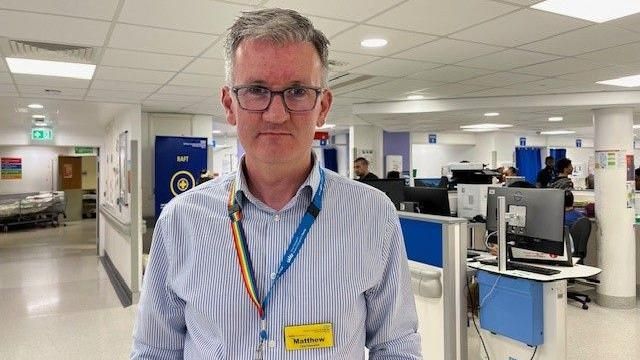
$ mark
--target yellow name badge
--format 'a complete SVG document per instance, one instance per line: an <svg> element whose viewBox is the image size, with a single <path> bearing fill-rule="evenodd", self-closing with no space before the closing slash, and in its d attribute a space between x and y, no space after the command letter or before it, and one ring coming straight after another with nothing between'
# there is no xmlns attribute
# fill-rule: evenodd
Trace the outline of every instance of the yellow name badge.
<svg viewBox="0 0 640 360"><path fill-rule="evenodd" d="M331 323L323 323L319 324L315 324L292 326L288 326L284 328L285 338L285 344L288 351L308 349L328 348L334 346L333 337L333 329Z"/></svg>

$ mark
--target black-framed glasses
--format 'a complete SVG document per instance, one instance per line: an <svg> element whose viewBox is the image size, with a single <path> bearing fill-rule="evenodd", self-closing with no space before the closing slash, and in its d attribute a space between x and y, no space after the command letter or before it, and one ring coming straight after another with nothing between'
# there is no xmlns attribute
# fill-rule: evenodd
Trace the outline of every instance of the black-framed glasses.
<svg viewBox="0 0 640 360"><path fill-rule="evenodd" d="M279 91L275 91L265 87L256 85L245 85L233 87L232 89L241 108L248 111L266 111L272 102L275 95L282 95L284 105L288 112L304 112L312 110L316 105L318 97L323 92L322 88L318 88L302 86L295 86Z"/></svg>

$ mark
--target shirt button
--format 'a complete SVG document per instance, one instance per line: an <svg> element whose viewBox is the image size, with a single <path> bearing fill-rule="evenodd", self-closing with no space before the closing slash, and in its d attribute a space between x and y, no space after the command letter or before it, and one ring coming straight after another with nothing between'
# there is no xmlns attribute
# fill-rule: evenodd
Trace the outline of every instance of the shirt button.
<svg viewBox="0 0 640 360"><path fill-rule="evenodd" d="M273 273L270 274L270 278L273 280L275 280L276 276L276 273L271 272Z"/></svg>
<svg viewBox="0 0 640 360"><path fill-rule="evenodd" d="M277 213L274 217L274 221L276 222L280 221L280 215L278 214Z"/></svg>
<svg viewBox="0 0 640 360"><path fill-rule="evenodd" d="M276 346L276 342L274 340L270 340L268 343L268 345L270 348L274 348Z"/></svg>

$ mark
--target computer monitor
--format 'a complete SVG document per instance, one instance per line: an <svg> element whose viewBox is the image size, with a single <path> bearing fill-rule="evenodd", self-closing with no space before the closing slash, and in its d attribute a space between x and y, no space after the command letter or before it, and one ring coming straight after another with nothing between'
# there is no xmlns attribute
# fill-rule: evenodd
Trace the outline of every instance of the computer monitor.
<svg viewBox="0 0 640 360"><path fill-rule="evenodd" d="M417 187L404 187L404 201L418 203L419 213L446 216L451 216L447 189L443 188Z"/></svg>
<svg viewBox="0 0 640 360"><path fill-rule="evenodd" d="M556 189L542 189L499 187L492 187L488 189L486 228L490 232L497 231L497 196L504 196L506 205L505 211L511 213L519 213L518 219L509 221L506 226L507 242L513 242L513 247L553 255L564 255L571 259L571 253L567 254L567 242L565 238L564 217L564 190Z"/></svg>
<svg viewBox="0 0 640 360"><path fill-rule="evenodd" d="M526 178L523 176L506 176L505 179L505 185L508 186L512 185L513 183L526 181Z"/></svg>
<svg viewBox="0 0 640 360"><path fill-rule="evenodd" d="M374 179L370 180L360 180L361 182L369 185L385 193L391 200L396 208L399 209L401 201L404 201L404 195L405 179Z"/></svg>
<svg viewBox="0 0 640 360"><path fill-rule="evenodd" d="M414 181L414 186L417 187L439 187L441 180L441 178L415 178Z"/></svg>

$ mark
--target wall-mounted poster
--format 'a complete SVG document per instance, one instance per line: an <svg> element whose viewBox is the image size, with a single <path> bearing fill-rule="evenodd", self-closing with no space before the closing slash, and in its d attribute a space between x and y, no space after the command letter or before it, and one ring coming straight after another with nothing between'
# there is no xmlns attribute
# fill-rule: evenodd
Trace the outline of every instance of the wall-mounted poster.
<svg viewBox="0 0 640 360"><path fill-rule="evenodd" d="M22 179L22 162L21 158L3 157L0 160L0 180L18 180Z"/></svg>

